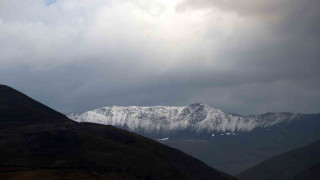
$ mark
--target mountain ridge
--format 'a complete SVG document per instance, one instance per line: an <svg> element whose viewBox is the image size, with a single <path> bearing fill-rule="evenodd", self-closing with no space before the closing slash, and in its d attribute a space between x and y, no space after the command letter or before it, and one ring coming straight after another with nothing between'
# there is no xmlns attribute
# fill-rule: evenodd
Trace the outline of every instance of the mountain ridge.
<svg viewBox="0 0 320 180"><path fill-rule="evenodd" d="M197 103L190 106L167 107L167 106L144 107L134 106L125 107L121 106L109 106L83 113L77 121L80 122L88 122L104 124L110 124L120 128L128 130L153 139L170 146L181 150L186 153L198 158L210 165L228 173L235 175L246 169L255 165L266 159L276 155L313 142L320 139L320 114L315 114L273 113L243 116L230 113L226 113L214 107ZM191 111L185 114L180 113L191 109L197 109L202 111ZM210 113L216 116L209 116L215 118L207 119ZM176 119L171 119L167 117L173 117ZM181 117L188 117L185 119L181 119ZM201 108L194 107L205 106ZM193 114L191 112L198 112ZM186 107L187 110L183 111Z"/></svg>
<svg viewBox="0 0 320 180"><path fill-rule="evenodd" d="M290 121L296 118L299 114L281 112L279 113L269 113L254 115L250 115L244 116L231 113L226 113L212 106L200 103L196 103L188 106L108 106L92 110L82 113L69 113L65 114L70 118L78 122L89 122L113 125L119 127L125 127L133 131L141 130L150 133L158 133L167 134L173 131L185 130L188 129L197 132L205 131L210 132L227 132L231 133L244 132L249 132L256 128L265 128L285 122L290 123Z"/></svg>

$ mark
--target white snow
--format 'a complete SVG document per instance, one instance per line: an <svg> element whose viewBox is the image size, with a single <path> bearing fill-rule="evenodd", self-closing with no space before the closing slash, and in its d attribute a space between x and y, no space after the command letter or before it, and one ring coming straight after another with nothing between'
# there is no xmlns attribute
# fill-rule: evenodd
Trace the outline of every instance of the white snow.
<svg viewBox="0 0 320 180"><path fill-rule="evenodd" d="M132 131L141 130L148 133L158 132L167 133L179 130L186 130L186 129L199 132L202 131L226 133L226 136L236 132L247 132L259 127L264 128L276 125L285 122L291 122L296 116L295 114L283 113L271 113L247 116L240 116L226 113L214 107L204 104L193 104L189 106L152 106L148 107L132 106L112 106L104 107L79 114L75 113L66 114L69 118L79 122L90 122L121 127L125 127Z"/></svg>
<svg viewBox="0 0 320 180"><path fill-rule="evenodd" d="M160 141L164 141L169 139L169 137L161 139L157 139Z"/></svg>

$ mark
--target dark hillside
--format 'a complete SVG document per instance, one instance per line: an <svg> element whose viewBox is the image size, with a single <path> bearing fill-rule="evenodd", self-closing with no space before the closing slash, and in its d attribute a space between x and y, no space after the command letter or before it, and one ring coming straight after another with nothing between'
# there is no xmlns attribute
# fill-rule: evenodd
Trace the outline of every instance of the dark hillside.
<svg viewBox="0 0 320 180"><path fill-rule="evenodd" d="M7 86L0 86L0 179L235 179L210 167L200 161L185 154L180 151L169 147L152 140L130 132L113 127L88 123L79 124L68 119L63 115L37 102L17 91Z"/></svg>
<svg viewBox="0 0 320 180"><path fill-rule="evenodd" d="M320 141L316 142L288 152L279 155L266 160L263 162L243 172L238 175L239 179L248 180L280 180L287 179L285 180L302 179L307 180L318 179L320 173L319 169L320 159Z"/></svg>

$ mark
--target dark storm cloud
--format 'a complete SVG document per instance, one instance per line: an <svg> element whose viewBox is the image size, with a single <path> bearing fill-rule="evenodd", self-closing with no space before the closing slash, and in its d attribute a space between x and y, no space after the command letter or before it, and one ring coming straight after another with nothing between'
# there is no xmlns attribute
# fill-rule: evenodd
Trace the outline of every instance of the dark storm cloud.
<svg viewBox="0 0 320 180"><path fill-rule="evenodd" d="M0 15L0 82L12 86L61 111L83 111L107 105L185 105L196 102L208 103L229 112L243 114L262 113L270 111L313 112L320 112L320 50L320 11L320 3L314 0L274 1L235 1L187 0L174 7L177 11L170 11L170 6L157 1L130 1L122 2L110 1L107 5L98 0L90 4L83 1L79 3L69 3L57 2L47 7L45 3L34 1L25 12L14 13L14 3L7 2L1 7L6 7ZM131 9L125 13L120 13L127 8ZM91 4L97 4L96 8Z"/></svg>
<svg viewBox="0 0 320 180"><path fill-rule="evenodd" d="M192 8L192 9L197 8L215 8L220 9L224 11L232 11L244 16L256 16L262 18L279 18L281 19L290 16L297 13L301 16L308 14L310 18L311 17L317 14L317 8L319 7L319 3L315 0L309 0L305 1L299 0L283 0L279 1L275 0L263 1L260 0L256 1L244 0L240 1L234 0L183 0L177 7L178 10L184 10Z"/></svg>

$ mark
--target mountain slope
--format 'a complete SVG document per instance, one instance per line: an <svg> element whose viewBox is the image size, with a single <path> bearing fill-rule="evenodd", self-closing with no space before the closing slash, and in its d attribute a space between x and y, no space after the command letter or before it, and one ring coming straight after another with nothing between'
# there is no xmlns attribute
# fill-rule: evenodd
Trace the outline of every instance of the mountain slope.
<svg viewBox="0 0 320 180"><path fill-rule="evenodd" d="M316 142L308 145L276 156L266 160L263 162L241 173L237 176L241 179L248 180L281 180L285 179L287 180L300 179L309 180L318 179L315 177L319 177L320 172L315 170L319 170L320 158L320 141Z"/></svg>
<svg viewBox="0 0 320 180"><path fill-rule="evenodd" d="M106 178L115 179L233 179L233 178L206 165L198 160L191 157L179 151L154 141L124 130L109 126L87 123L78 123L70 120L61 114L37 102L17 91L7 86L0 85L0 179L47 179L68 178L75 179L79 178L90 179Z"/></svg>
<svg viewBox="0 0 320 180"><path fill-rule="evenodd" d="M67 118L62 114L57 112L30 98L14 89L4 85L0 85L0 123L12 123L17 120L21 122L20 120L23 119L23 123L32 123L37 121L40 122L44 120L48 122L54 119L54 121L61 120L66 120Z"/></svg>
<svg viewBox="0 0 320 180"><path fill-rule="evenodd" d="M71 113L67 114L69 118L79 122L92 122L102 124L112 125L128 129L135 132L140 131L151 134L169 134L177 131L188 130L196 132L228 132L232 133L239 132L246 132L251 131L256 128L264 128L285 122L288 123L296 117L296 114L288 113L271 113L249 116L242 116L226 113L214 107L204 104L197 103L187 106L176 107L168 106L153 106L149 107L129 106L125 107L121 106L112 106L100 108L83 113Z"/></svg>
<svg viewBox="0 0 320 180"><path fill-rule="evenodd" d="M301 173L297 175L294 179L295 180L309 180L320 179L320 163L316 164L310 167L306 170L305 170Z"/></svg>

